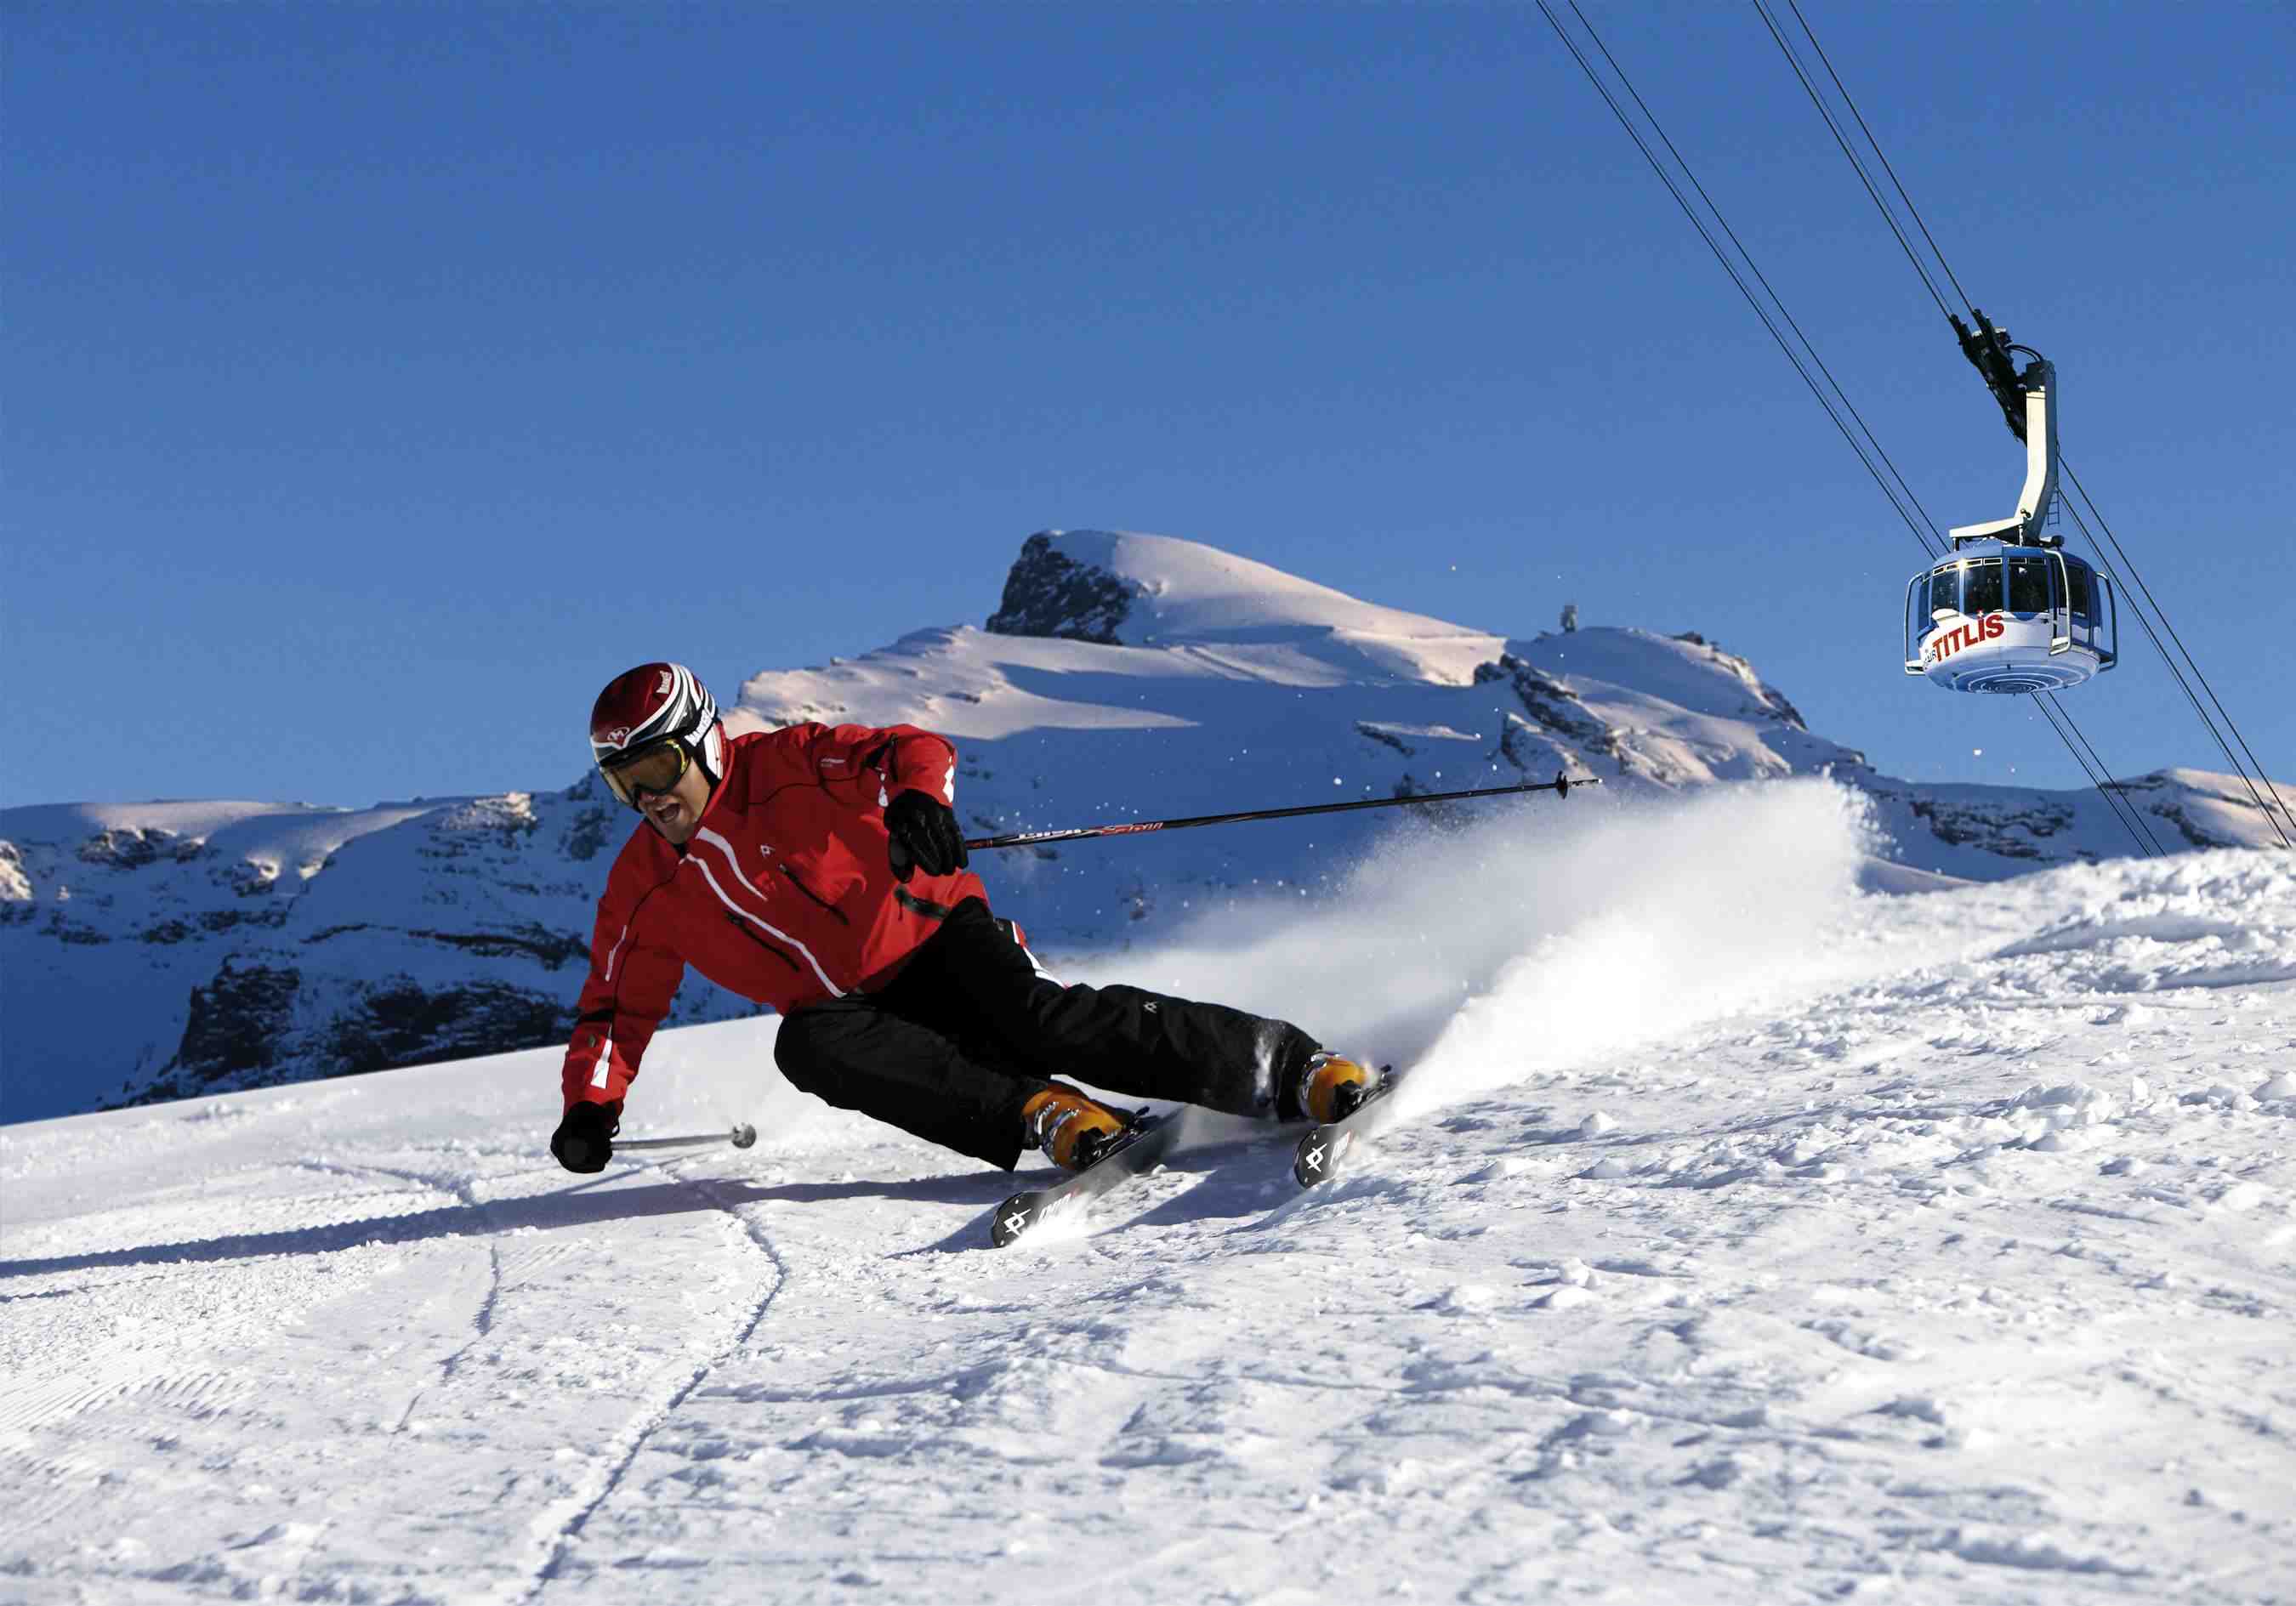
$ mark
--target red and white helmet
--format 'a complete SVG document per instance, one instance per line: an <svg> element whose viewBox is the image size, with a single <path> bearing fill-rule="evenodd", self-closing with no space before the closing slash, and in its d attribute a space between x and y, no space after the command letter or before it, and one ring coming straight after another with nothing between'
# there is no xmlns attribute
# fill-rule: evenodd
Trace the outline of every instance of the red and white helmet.
<svg viewBox="0 0 2296 1606"><path fill-rule="evenodd" d="M724 730L714 699L687 667L668 662L652 662L627 670L608 684L595 701L590 723L593 757L614 793L625 802L631 801L613 771L652 750L675 742L701 765L713 788L724 773Z"/></svg>

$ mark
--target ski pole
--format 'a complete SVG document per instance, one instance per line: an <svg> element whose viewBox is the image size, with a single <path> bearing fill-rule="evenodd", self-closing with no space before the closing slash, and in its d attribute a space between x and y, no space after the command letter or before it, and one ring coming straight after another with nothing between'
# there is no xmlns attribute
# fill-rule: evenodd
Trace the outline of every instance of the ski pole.
<svg viewBox="0 0 2296 1606"><path fill-rule="evenodd" d="M1213 815L1078 828L1014 833L965 840L967 850L982 850L1117 835L1403 806L1550 791L1565 799L1570 787L1601 784L1600 777L1572 778L1560 774L1554 782Z"/></svg>
<svg viewBox="0 0 2296 1606"><path fill-rule="evenodd" d="M651 1150L701 1146L728 1141L735 1147L746 1149L756 1143L757 1134L753 1125L744 1122L734 1126L729 1133L702 1134L679 1136L614 1141L613 1147L617 1151L624 1150Z"/></svg>

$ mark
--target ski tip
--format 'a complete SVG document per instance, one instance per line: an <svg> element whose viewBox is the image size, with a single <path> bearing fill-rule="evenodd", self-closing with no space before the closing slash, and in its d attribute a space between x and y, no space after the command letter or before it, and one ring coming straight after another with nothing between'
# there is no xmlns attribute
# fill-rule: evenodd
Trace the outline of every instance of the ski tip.
<svg viewBox="0 0 2296 1606"><path fill-rule="evenodd" d="M1001 1204L991 1217L990 1236L992 1247L1005 1248L1024 1235L1036 1224L1044 1202L1044 1193L1031 1190L1011 1196Z"/></svg>

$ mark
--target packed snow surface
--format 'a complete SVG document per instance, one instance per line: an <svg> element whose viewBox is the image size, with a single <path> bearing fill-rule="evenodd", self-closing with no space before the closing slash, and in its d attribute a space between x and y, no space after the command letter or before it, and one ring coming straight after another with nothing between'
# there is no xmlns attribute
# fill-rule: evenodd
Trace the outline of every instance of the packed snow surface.
<svg viewBox="0 0 2296 1606"><path fill-rule="evenodd" d="M11 1127L0 1148L0 1600L120 1602L261 1598L394 1602L1617 1600L2276 1601L2296 1591L2296 879L2287 855L2239 850L2079 866L1906 897L1860 892L1871 805L1849 790L1801 780L1390 835L1332 900L1270 895L1111 962L1110 976L1285 1012L1332 1042L1414 1067L1389 1127L1349 1178L1301 1196L1276 1137L1185 1152L1062 1241L987 1250L986 1215L1017 1181L794 1094L770 1070L770 1019L687 1028L658 1038L625 1120L627 1137L758 1125L757 1147L627 1154L596 1180L558 1171L543 1146L558 1113L554 1051Z"/></svg>

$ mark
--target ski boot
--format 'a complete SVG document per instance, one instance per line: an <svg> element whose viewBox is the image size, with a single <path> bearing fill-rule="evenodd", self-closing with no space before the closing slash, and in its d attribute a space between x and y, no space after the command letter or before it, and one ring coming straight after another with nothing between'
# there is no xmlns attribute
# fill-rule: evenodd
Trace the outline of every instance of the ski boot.
<svg viewBox="0 0 2296 1606"><path fill-rule="evenodd" d="M1025 1145L1043 1151L1062 1171L1078 1172L1090 1167L1127 1129L1129 1122L1116 1111L1063 1085L1054 1084L1030 1096L1021 1109Z"/></svg>
<svg viewBox="0 0 2296 1606"><path fill-rule="evenodd" d="M1365 1102L1375 1085L1374 1073L1363 1064L1321 1049L1315 1051L1293 1073L1286 1094L1290 1114L1323 1125L1341 1120Z"/></svg>

